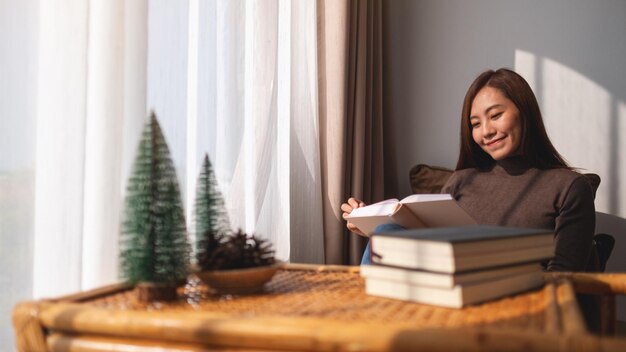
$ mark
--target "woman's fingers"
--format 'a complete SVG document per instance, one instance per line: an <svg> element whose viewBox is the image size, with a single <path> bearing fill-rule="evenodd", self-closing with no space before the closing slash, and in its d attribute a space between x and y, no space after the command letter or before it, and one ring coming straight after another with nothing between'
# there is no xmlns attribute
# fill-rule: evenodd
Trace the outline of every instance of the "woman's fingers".
<svg viewBox="0 0 626 352"><path fill-rule="evenodd" d="M350 214L354 209L359 208L365 206L365 203L354 197L350 197L347 202L342 204L340 208L343 211L342 216L344 220L347 220ZM353 224L348 221L346 226L350 231L362 236L367 236Z"/></svg>
<svg viewBox="0 0 626 352"><path fill-rule="evenodd" d="M341 206L341 210L346 213L350 213L354 208L350 205L346 203L343 203Z"/></svg>
<svg viewBox="0 0 626 352"><path fill-rule="evenodd" d="M353 209L360 207L361 201L353 197L352 197L348 199L348 203L352 208Z"/></svg>
<svg viewBox="0 0 626 352"><path fill-rule="evenodd" d="M345 220L349 214L355 209L357 208L364 207L365 203L353 197L352 197L348 199L347 203L342 203L340 208L343 212L342 216Z"/></svg>

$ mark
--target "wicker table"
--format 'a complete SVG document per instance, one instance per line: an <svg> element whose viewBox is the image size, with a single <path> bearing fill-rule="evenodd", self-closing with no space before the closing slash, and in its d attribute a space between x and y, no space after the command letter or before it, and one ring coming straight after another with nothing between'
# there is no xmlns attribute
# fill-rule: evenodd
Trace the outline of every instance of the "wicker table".
<svg viewBox="0 0 626 352"><path fill-rule="evenodd" d="M169 351L246 350L365 351L413 350L418 346L430 350L581 350L626 350L626 342L621 339L594 336L587 333L575 300L571 274L567 279L550 275L544 288L484 304L456 310L369 296L364 293L364 284L356 267L299 265L290 264L281 269L261 294L242 296L218 295L192 277L185 287L180 287L178 301L166 304L156 303L146 305L136 301L131 286L116 285L53 300L19 303L14 310L13 317L19 351L154 351L155 345ZM584 279L574 281L581 287L599 287L607 292L614 292L610 285L592 280L585 283Z"/></svg>

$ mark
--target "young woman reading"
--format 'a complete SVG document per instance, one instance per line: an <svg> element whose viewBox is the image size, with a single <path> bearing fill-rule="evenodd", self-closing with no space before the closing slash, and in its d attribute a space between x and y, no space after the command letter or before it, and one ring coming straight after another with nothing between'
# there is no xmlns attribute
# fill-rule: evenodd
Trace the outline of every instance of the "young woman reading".
<svg viewBox="0 0 626 352"><path fill-rule="evenodd" d="M455 171L443 188L441 193L449 193L456 199L460 206L480 224L519 227L554 229L555 239L555 256L546 265L546 271L598 271L599 263L593 240L595 225L594 195L591 185L585 176L573 170L556 150L548 138L537 101L528 83L519 74L507 69L487 71L478 76L467 91L462 108L460 151ZM598 322L596 297L578 295L590 328L596 331ZM351 198L341 206L344 219L355 208L365 206L363 202L355 198ZM402 229L398 225L384 224L374 231L378 232ZM361 262L368 265L370 253L369 243ZM349 221L347 227L354 233L365 235Z"/></svg>
<svg viewBox="0 0 626 352"><path fill-rule="evenodd" d="M553 229L555 233L555 257L546 264L549 271L596 271L600 265L592 245L595 226L595 214L593 189L585 176L572 170L556 150L548 138L537 101L528 83L519 74L507 69L483 72L470 86L465 97L462 110L460 152L455 172L442 189L442 193L450 193L457 201L479 224ZM351 198L341 206L344 218L355 208L365 206L363 202L355 198ZM347 227L354 233L365 235L349 221ZM369 245L363 259L364 264L369 263ZM397 225L383 225L384 230L397 229Z"/></svg>

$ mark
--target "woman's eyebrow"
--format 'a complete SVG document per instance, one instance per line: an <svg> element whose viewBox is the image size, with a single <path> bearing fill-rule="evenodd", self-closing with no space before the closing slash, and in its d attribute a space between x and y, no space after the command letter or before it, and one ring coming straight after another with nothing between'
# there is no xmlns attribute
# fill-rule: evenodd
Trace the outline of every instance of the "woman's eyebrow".
<svg viewBox="0 0 626 352"><path fill-rule="evenodd" d="M485 115L489 113L492 110L497 108L501 108L505 106L502 104L494 104L486 109L484 113ZM479 117L475 115L471 115L469 118L469 120L476 119L480 118Z"/></svg>
<svg viewBox="0 0 626 352"><path fill-rule="evenodd" d="M491 106L485 110L485 114L486 114L490 113L488 112L494 109L503 107L503 105L501 104L495 104Z"/></svg>

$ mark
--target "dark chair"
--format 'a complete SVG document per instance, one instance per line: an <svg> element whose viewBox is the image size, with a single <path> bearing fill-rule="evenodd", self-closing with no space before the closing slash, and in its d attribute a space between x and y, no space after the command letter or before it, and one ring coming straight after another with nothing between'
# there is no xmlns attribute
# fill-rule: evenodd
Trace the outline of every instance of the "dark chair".
<svg viewBox="0 0 626 352"><path fill-rule="evenodd" d="M606 264L613 250L615 243L614 237L608 234L601 233L594 236L594 246L596 249L600 265L600 271L604 272L606 268Z"/></svg>
<svg viewBox="0 0 626 352"><path fill-rule="evenodd" d="M615 295L625 293L615 291L605 292L597 290L597 285L593 284L591 289L581 291L588 295L576 295L582 305L581 309L590 330L606 334L612 334L615 330L615 316L616 306ZM452 174L453 170L436 166L417 164L410 170L409 177L412 193L438 193ZM613 236L603 233L594 235L593 245L597 253L600 273L605 271L607 262L613 250L615 243ZM594 197L601 181L600 176L589 173L585 175L593 191ZM575 282L578 274L586 278L588 274L592 278L590 282L601 282L605 274L597 274L585 273L567 273ZM579 289L581 285L579 281L578 285ZM583 283L588 284L583 279Z"/></svg>

